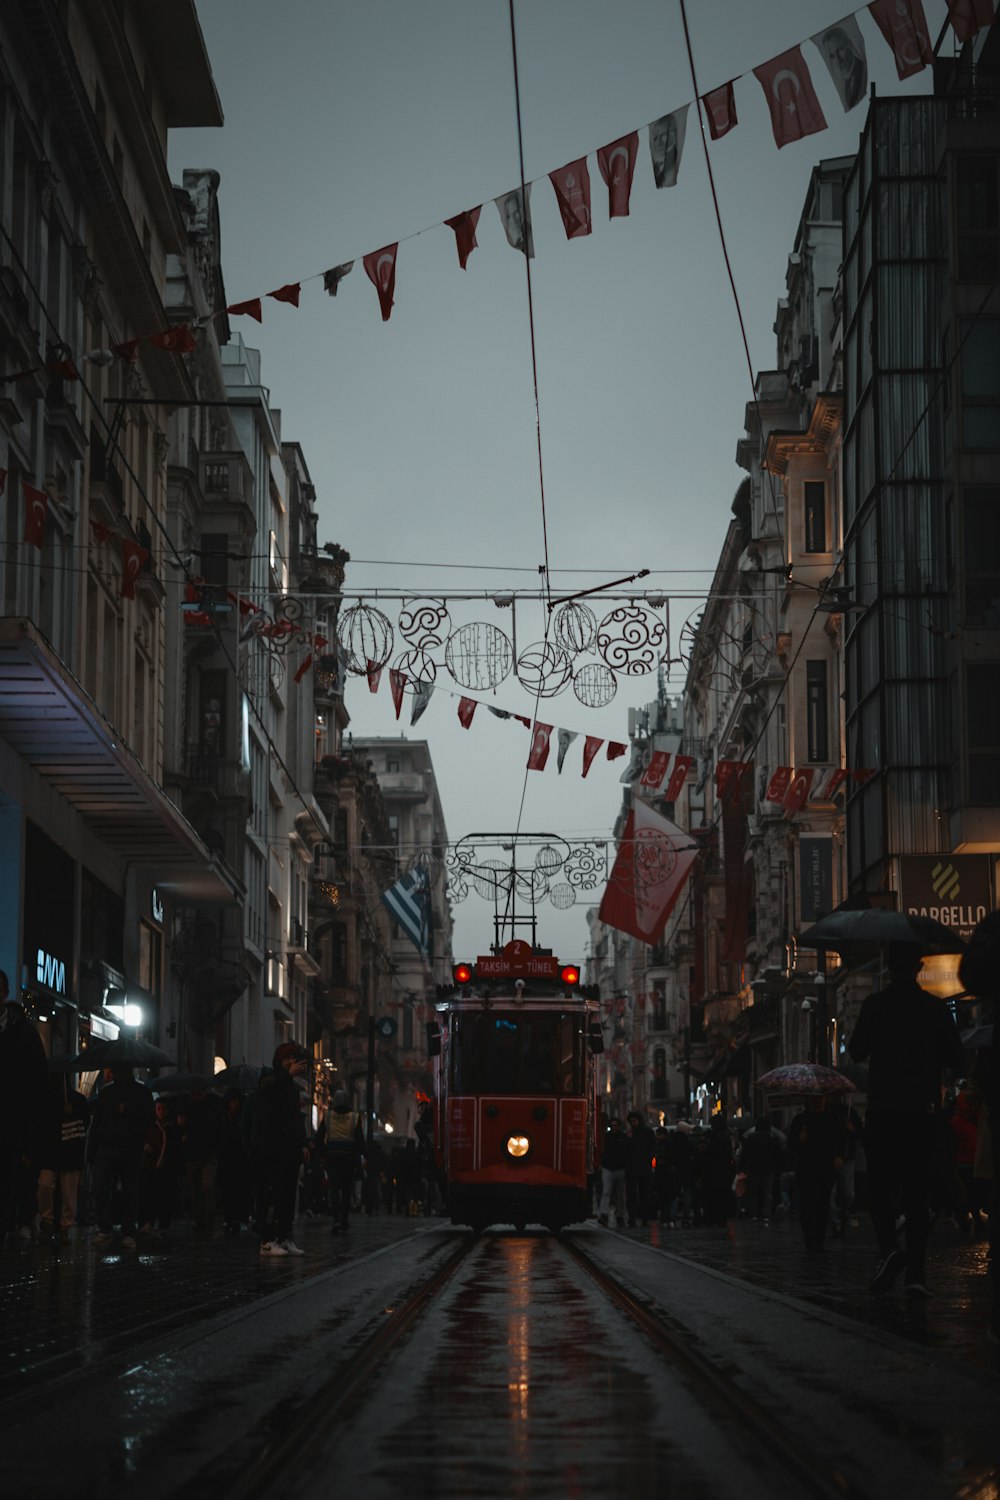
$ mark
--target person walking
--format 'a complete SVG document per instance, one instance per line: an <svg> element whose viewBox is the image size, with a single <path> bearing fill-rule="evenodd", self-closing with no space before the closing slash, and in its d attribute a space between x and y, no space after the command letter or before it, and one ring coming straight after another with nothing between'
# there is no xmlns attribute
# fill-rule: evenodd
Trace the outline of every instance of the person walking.
<svg viewBox="0 0 1000 1500"><path fill-rule="evenodd" d="M261 1236L260 1253L263 1257L301 1256L304 1252L291 1239L299 1174L307 1155L306 1134L297 1079L305 1074L309 1056L303 1047L292 1041L279 1044L273 1055L273 1071L261 1077L251 1115L250 1151L257 1194L256 1225Z"/></svg>
<svg viewBox="0 0 1000 1500"><path fill-rule="evenodd" d="M721 1115L714 1115L711 1121L707 1138L703 1143L699 1159L701 1194L705 1225L723 1227L727 1226L732 1200L732 1185L734 1166L732 1140L725 1121Z"/></svg>
<svg viewBox="0 0 1000 1500"><path fill-rule="evenodd" d="M191 1090L190 1099L178 1121L181 1127L181 1148L192 1219L197 1234L205 1239L211 1237L215 1220L217 1172L222 1122L222 1107L218 1095L200 1088Z"/></svg>
<svg viewBox="0 0 1000 1500"><path fill-rule="evenodd" d="M628 1151L627 1141L619 1120L612 1117L605 1132L601 1156L601 1174L602 1190L597 1222L605 1226L609 1226L609 1216L613 1208L617 1226L624 1219L623 1202Z"/></svg>
<svg viewBox="0 0 1000 1500"><path fill-rule="evenodd" d="M647 1227L649 1220L649 1204L652 1186L653 1160L656 1153L656 1139L653 1131L639 1111L630 1111L627 1117L629 1131L626 1137L626 1172L625 1176L626 1204L629 1227L635 1227L637 1218L642 1227Z"/></svg>
<svg viewBox="0 0 1000 1500"><path fill-rule="evenodd" d="M804 1110L794 1117L788 1129L788 1142L794 1163L801 1230L806 1250L811 1253L823 1251L829 1220L830 1204L836 1175L846 1156L847 1138L843 1124L834 1112L828 1109L826 1095L817 1095L809 1099Z"/></svg>
<svg viewBox="0 0 1000 1500"><path fill-rule="evenodd" d="M654 1128L655 1146L651 1210L653 1215L662 1224L671 1229L676 1228L679 1186L679 1176L670 1149L670 1134L664 1126Z"/></svg>
<svg viewBox="0 0 1000 1500"><path fill-rule="evenodd" d="M889 985L865 998L847 1050L856 1062L868 1062L869 1074L865 1140L871 1218L878 1242L879 1259L870 1289L877 1294L889 1291L905 1267L905 1293L914 1297L932 1296L924 1278L928 1223L928 1167L939 1120L944 1069L962 1070L962 1041L946 1004L918 986L917 977L921 964L921 951L915 944L892 943L888 951ZM899 1243L895 1221L900 1211L904 1215L903 1246Z"/></svg>
<svg viewBox="0 0 1000 1500"><path fill-rule="evenodd" d="M229 1238L238 1235L243 1225L249 1222L252 1202L252 1184L250 1167L243 1141L242 1120L244 1105L243 1093L237 1089L231 1089L223 1097L218 1151L220 1204L222 1213L224 1235Z"/></svg>
<svg viewBox="0 0 1000 1500"><path fill-rule="evenodd" d="M345 1232L349 1229L349 1217L356 1174L365 1157L365 1142L360 1114L352 1109L347 1091L339 1088L334 1094L331 1108L325 1118L325 1147L333 1213L332 1233Z"/></svg>
<svg viewBox="0 0 1000 1500"><path fill-rule="evenodd" d="M179 1130L164 1099L156 1099L154 1119L146 1133L140 1189L140 1234L161 1235L169 1229L174 1205L180 1164L179 1157Z"/></svg>
<svg viewBox="0 0 1000 1500"><path fill-rule="evenodd" d="M104 1248L113 1241L113 1207L116 1188L120 1189L121 1217L121 1247L135 1250L140 1181L146 1134L155 1117L153 1096L149 1089L136 1080L131 1066L115 1063L111 1068L112 1080L101 1089L94 1105L90 1139L93 1156L93 1185L98 1231L91 1243L94 1249Z"/></svg>
<svg viewBox="0 0 1000 1500"><path fill-rule="evenodd" d="M744 1204L753 1220L769 1225L772 1207L775 1175L780 1170L782 1147L767 1117L758 1118L753 1128L743 1137L739 1152L738 1166L747 1176Z"/></svg>
<svg viewBox="0 0 1000 1500"><path fill-rule="evenodd" d="M7 975L0 969L0 1248L14 1226L15 1204L25 1173L37 1170L37 1157L45 1132L46 1109L49 1093L45 1051L39 1034L27 1019L23 1007L10 996Z"/></svg>
<svg viewBox="0 0 1000 1500"><path fill-rule="evenodd" d="M39 1219L39 1236L42 1241L69 1243L71 1227L75 1224L79 1187L85 1163L86 1140L90 1109L87 1099L78 1091L70 1087L67 1073L57 1073L49 1076L49 1096L45 1137L39 1152L39 1173L37 1189L37 1204ZM59 1208L58 1220L55 1215L57 1199Z"/></svg>

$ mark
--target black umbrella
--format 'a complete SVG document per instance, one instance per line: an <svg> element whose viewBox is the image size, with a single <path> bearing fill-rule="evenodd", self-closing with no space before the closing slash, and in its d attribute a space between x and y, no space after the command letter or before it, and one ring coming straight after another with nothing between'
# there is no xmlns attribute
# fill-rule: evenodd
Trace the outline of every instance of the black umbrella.
<svg viewBox="0 0 1000 1500"><path fill-rule="evenodd" d="M143 1067L174 1066L173 1059L164 1051L155 1045L133 1038L121 1036L113 1040L102 1040L93 1042L88 1052L88 1058L93 1058L92 1067L104 1067L116 1064Z"/></svg>
<svg viewBox="0 0 1000 1500"><path fill-rule="evenodd" d="M818 945L840 950L861 944L880 946L896 943L916 945L926 952L952 953L963 951L965 946L954 930L931 918L878 908L837 910L821 918L801 934L800 941L803 947Z"/></svg>
<svg viewBox="0 0 1000 1500"><path fill-rule="evenodd" d="M962 1032L961 1039L964 1047L974 1050L993 1046L993 1023L983 1023Z"/></svg>
<svg viewBox="0 0 1000 1500"><path fill-rule="evenodd" d="M245 1092L256 1088L264 1071L263 1068L242 1063L228 1066L215 1074L213 1081L213 1087L235 1088Z"/></svg>
<svg viewBox="0 0 1000 1500"><path fill-rule="evenodd" d="M47 1058L47 1067L50 1073L72 1073L86 1070L95 1066L89 1059L89 1054L78 1054L54 1053Z"/></svg>
<svg viewBox="0 0 1000 1500"><path fill-rule="evenodd" d="M150 1087L159 1094L185 1094L197 1091L206 1091L214 1087L214 1080L204 1075L188 1073L164 1074L149 1081Z"/></svg>

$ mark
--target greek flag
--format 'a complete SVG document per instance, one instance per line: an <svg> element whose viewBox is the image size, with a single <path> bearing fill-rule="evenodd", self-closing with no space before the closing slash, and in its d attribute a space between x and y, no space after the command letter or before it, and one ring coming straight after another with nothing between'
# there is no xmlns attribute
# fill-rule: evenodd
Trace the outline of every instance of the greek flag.
<svg viewBox="0 0 1000 1500"><path fill-rule="evenodd" d="M405 874L387 891L382 894L381 899L384 905L398 924L401 930L415 945L423 958L430 959L430 893L427 872L423 866L418 865Z"/></svg>

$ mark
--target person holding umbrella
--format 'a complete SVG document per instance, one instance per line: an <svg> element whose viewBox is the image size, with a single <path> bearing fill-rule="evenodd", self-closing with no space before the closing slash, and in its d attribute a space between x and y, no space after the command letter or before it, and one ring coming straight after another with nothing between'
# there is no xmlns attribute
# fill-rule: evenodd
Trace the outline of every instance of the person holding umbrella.
<svg viewBox="0 0 1000 1500"><path fill-rule="evenodd" d="M932 1296L925 1282L925 1261L928 1230L928 1187L929 1167L940 1111L943 1070L962 1071L963 1057L960 1037L947 1005L920 987L916 978L922 964L921 948L912 942L892 942L888 949L889 985L865 998L847 1051L855 1062L869 1062L868 1105L864 1134L871 1216L878 1243L879 1259L870 1289L875 1293L888 1293L905 1267L905 1292L914 1298ZM904 1249L897 1238L896 1219L900 1210L904 1216Z"/></svg>
<svg viewBox="0 0 1000 1500"><path fill-rule="evenodd" d="M146 1135L155 1118L153 1094L134 1077L132 1065L113 1059L109 1064L113 1080L101 1089L94 1106L91 1140L93 1155L93 1184L98 1230L92 1241L92 1248L103 1249L113 1241L113 1200L116 1184L121 1188L121 1244L123 1249L135 1249L139 1193Z"/></svg>

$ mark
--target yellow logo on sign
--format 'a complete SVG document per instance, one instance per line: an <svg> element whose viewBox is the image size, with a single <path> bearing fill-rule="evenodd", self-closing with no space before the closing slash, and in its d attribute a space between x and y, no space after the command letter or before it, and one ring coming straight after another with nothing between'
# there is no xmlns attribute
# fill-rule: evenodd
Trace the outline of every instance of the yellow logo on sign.
<svg viewBox="0 0 1000 1500"><path fill-rule="evenodd" d="M951 902L958 897L960 890L960 882L958 874L954 866L950 863L939 862L932 868L932 887L934 891L941 899Z"/></svg>

